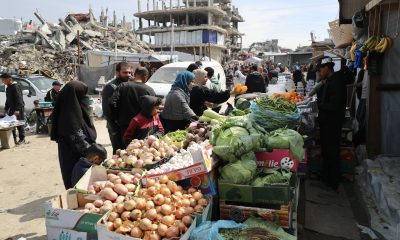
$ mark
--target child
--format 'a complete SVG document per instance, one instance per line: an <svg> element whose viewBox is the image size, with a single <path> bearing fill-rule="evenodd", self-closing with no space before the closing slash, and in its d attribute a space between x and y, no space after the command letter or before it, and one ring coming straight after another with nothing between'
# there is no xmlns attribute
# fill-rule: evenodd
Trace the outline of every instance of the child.
<svg viewBox="0 0 400 240"><path fill-rule="evenodd" d="M141 112L134 117L131 121L127 129L124 134L124 139L126 147L134 139L143 139L150 135L159 135L164 133L164 129L161 122L158 113L159 107L163 101L160 98L147 95L140 97L141 105Z"/></svg>
<svg viewBox="0 0 400 240"><path fill-rule="evenodd" d="M86 150L85 155L85 157L81 157L77 163L75 165L72 171L71 180L72 186L75 186L76 184L91 166L96 165L100 165L107 157L107 153L106 149L100 144L94 143Z"/></svg>

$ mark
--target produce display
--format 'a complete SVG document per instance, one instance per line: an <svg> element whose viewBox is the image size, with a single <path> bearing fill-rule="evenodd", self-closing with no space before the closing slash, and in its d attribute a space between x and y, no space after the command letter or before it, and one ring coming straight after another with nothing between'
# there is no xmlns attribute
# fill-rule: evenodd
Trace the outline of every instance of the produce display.
<svg viewBox="0 0 400 240"><path fill-rule="evenodd" d="M153 239L176 238L184 234L191 225L194 219L193 213L202 213L208 204L208 200L204 197L202 193L190 187L187 191L184 190L174 182L169 180L167 176L163 176L157 181L151 179L147 180L145 185L139 192L138 197L133 197L128 200L113 207L106 222L105 223L109 231L113 231L122 234L137 238L148 239Z"/></svg>
<svg viewBox="0 0 400 240"><path fill-rule="evenodd" d="M272 150L273 149L289 149L290 153L292 154L294 158L300 161L303 159L304 155L304 142L303 137L296 131L291 129L287 129L283 128L285 129L278 129L274 131L271 132L265 136L264 142L266 143L266 147Z"/></svg>
<svg viewBox="0 0 400 240"><path fill-rule="evenodd" d="M187 130L189 132L188 133L184 142L183 143L183 148L185 149L189 146L196 143L201 143L209 139L211 132L212 129L210 125L206 124L197 124L195 125L189 126Z"/></svg>
<svg viewBox="0 0 400 240"><path fill-rule="evenodd" d="M141 174L134 174L129 173L119 172L118 174L108 173L106 181L97 181L90 185L88 189L88 193L97 195L100 199L96 200L92 203L87 203L82 211L88 213L99 213L103 214L112 209L114 205L120 203L124 201L126 196L131 196L135 194L136 189L140 182Z"/></svg>
<svg viewBox="0 0 400 240"><path fill-rule="evenodd" d="M239 94L243 94L247 92L248 88L248 87L239 83L237 84L236 84L234 89L235 91L235 93Z"/></svg>
<svg viewBox="0 0 400 240"><path fill-rule="evenodd" d="M208 109L204 111L202 116L199 119L200 122L205 123L210 123L213 125L218 124L225 120L226 117L221 115L214 111L210 109Z"/></svg>
<svg viewBox="0 0 400 240"><path fill-rule="evenodd" d="M360 49L360 51L366 53L367 51L374 52L382 53L384 52L391 47L393 43L393 39L391 37L385 36L379 37L381 36L370 36L365 42ZM353 47L351 48L350 52L353 52L353 55L356 47L354 47L354 45L357 43L353 43Z"/></svg>
<svg viewBox="0 0 400 240"><path fill-rule="evenodd" d="M208 140L201 143L202 144L193 143L186 149L188 150L181 149L180 152L176 153L168 162L163 164L159 167L158 168L150 169L147 173L151 175L156 174L160 174L183 168L188 167L194 164L194 161L192 157L191 152L197 151L197 150L201 149L209 144Z"/></svg>
<svg viewBox="0 0 400 240"><path fill-rule="evenodd" d="M264 170L265 176L260 175L255 178L251 184L251 186L256 187L262 187L266 185L277 184L284 184L289 185L290 180L292 173L288 170L284 168L281 168L277 170L273 169Z"/></svg>
<svg viewBox="0 0 400 240"><path fill-rule="evenodd" d="M271 98L258 98L257 97L256 102L259 107L263 109L272 110L278 112L287 114L291 114L296 113L296 109L297 109L296 105L292 102L290 102L285 98L277 97L279 98L273 97Z"/></svg>
<svg viewBox="0 0 400 240"><path fill-rule="evenodd" d="M240 184L245 184L250 182L256 174L257 166L255 154L251 151L250 153L243 155L240 160L239 160L235 162L226 164L225 166L221 168L221 179L227 181L231 183Z"/></svg>
<svg viewBox="0 0 400 240"><path fill-rule="evenodd" d="M178 148L173 144L170 138L166 137L160 140L156 137L152 135L143 140L134 139L128 146L126 150L117 150L116 155L113 156L112 159L106 160L104 165L107 167L122 168L142 168L148 164L153 164L159 161L164 158L172 156L176 152Z"/></svg>
<svg viewBox="0 0 400 240"><path fill-rule="evenodd" d="M176 130L178 131L167 133L168 134L164 135L173 141L176 142L181 142L185 140L186 138L186 134L187 136L188 131L184 130Z"/></svg>
<svg viewBox="0 0 400 240"><path fill-rule="evenodd" d="M293 103L297 103L302 101L305 99L302 96L298 95L299 94L295 91L290 91L286 93L275 93L271 96L274 98L283 98L287 100L289 102ZM301 83L300 81L299 83Z"/></svg>

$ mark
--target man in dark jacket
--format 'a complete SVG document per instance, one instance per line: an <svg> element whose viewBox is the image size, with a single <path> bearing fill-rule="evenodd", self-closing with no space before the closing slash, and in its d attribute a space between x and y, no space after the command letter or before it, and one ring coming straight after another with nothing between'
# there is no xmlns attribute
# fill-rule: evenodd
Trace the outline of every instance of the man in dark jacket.
<svg viewBox="0 0 400 240"><path fill-rule="evenodd" d="M140 103L140 98L145 95L155 96L155 93L153 89L145 84L147 82L149 73L147 69L143 67L138 67L135 72L134 77L134 81L130 81L126 82L120 84L113 94L110 100L111 117L112 121L116 123L121 131L121 136L120 138L122 144L123 142L123 134L127 129L132 118L136 116L141 110Z"/></svg>
<svg viewBox="0 0 400 240"><path fill-rule="evenodd" d="M2 80L3 84L7 86L6 91L5 113L10 116L15 115L18 120L24 120L24 104L22 91L19 84L13 81L12 77L7 74L2 74L0 77ZM14 141L17 145L26 143L25 140L25 135L24 126L17 126L19 138L19 142L17 139L16 129L13 129L12 134L13 132Z"/></svg>
<svg viewBox="0 0 400 240"><path fill-rule="evenodd" d="M318 96L318 104L319 112L318 119L320 127L321 150L323 160L322 179L326 185L336 191L337 191L341 178L340 155L340 138L342 125L345 117L346 101L346 84L344 76L341 72L334 72L334 63L330 57L325 57L317 64L317 71L321 79L326 81L326 83L322 85L317 94Z"/></svg>
<svg viewBox="0 0 400 240"><path fill-rule="evenodd" d="M110 101L113 94L119 85L124 82L127 82L132 75L132 66L126 62L119 62L116 67L116 78L107 84L104 88L102 92L102 104L103 114L107 122L107 127L110 139L113 149L113 154L115 154L116 150L122 148L123 144L122 139L123 133L119 127L112 118L112 113L110 107Z"/></svg>
<svg viewBox="0 0 400 240"><path fill-rule="evenodd" d="M263 77L258 71L258 66L256 65L252 65L251 68L251 73L246 77L246 81L245 84L248 88L247 93L251 93L258 92L265 93L266 91L266 86L265 81Z"/></svg>
<svg viewBox="0 0 400 240"><path fill-rule="evenodd" d="M58 81L53 81L52 85L52 89L48 91L44 99L47 102L52 102L53 107L55 104L56 99L60 91L62 84Z"/></svg>

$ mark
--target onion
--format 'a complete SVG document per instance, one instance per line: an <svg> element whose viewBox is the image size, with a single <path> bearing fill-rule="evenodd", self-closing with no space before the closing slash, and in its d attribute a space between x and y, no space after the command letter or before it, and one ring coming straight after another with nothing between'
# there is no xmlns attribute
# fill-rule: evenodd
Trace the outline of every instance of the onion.
<svg viewBox="0 0 400 240"><path fill-rule="evenodd" d="M152 186L148 188L147 193L152 197L156 195L157 193L157 191L155 187L153 186Z"/></svg>
<svg viewBox="0 0 400 240"><path fill-rule="evenodd" d="M142 168L144 163L144 161L140 159L138 160L134 163L134 167L137 168Z"/></svg>
<svg viewBox="0 0 400 240"><path fill-rule="evenodd" d="M156 209L152 208L154 209L150 209L146 211L145 216L147 218L150 220L154 221L157 217L157 213Z"/></svg>
<svg viewBox="0 0 400 240"><path fill-rule="evenodd" d="M167 204L171 204L172 202L171 198L166 197L165 200L166 205Z"/></svg>
<svg viewBox="0 0 400 240"><path fill-rule="evenodd" d="M125 184L125 186L128 190L128 192L134 192L136 189L136 185L132 184L128 183L130 184Z"/></svg>
<svg viewBox="0 0 400 240"><path fill-rule="evenodd" d="M156 206L156 208L155 208L157 212L157 213L161 213L161 206Z"/></svg>
<svg viewBox="0 0 400 240"><path fill-rule="evenodd" d="M182 219L182 223L183 223L188 227L192 224L193 220L191 216L184 216Z"/></svg>
<svg viewBox="0 0 400 240"><path fill-rule="evenodd" d="M189 215L193 213L194 211L195 210L191 207L186 207L185 210L185 215Z"/></svg>
<svg viewBox="0 0 400 240"><path fill-rule="evenodd" d="M124 204L123 203L119 203L116 205L116 209L119 214L123 214L121 213L125 211Z"/></svg>
<svg viewBox="0 0 400 240"><path fill-rule="evenodd" d="M125 196L118 196L116 200L114 201L117 203L123 203L125 199Z"/></svg>
<svg viewBox="0 0 400 240"><path fill-rule="evenodd" d="M130 234L132 237L138 238L142 238L143 236L143 231L138 227L133 227Z"/></svg>
<svg viewBox="0 0 400 240"><path fill-rule="evenodd" d="M161 206L161 213L166 216L169 215L171 215L173 211L173 209L171 205L165 204Z"/></svg>
<svg viewBox="0 0 400 240"><path fill-rule="evenodd" d="M154 198L153 200L156 205L159 206L163 205L165 201L165 197L161 194L157 194Z"/></svg>
<svg viewBox="0 0 400 240"><path fill-rule="evenodd" d="M178 190L177 188L177 192L181 192L182 194L183 190L183 187L181 186L177 186Z"/></svg>
<svg viewBox="0 0 400 240"><path fill-rule="evenodd" d="M175 216L171 215L167 216L162 217L161 222L162 223L168 226L172 226L174 224L175 220Z"/></svg>
<svg viewBox="0 0 400 240"><path fill-rule="evenodd" d="M182 197L183 195L181 191L176 191L175 190L174 195L178 197Z"/></svg>
<svg viewBox="0 0 400 240"><path fill-rule="evenodd" d="M188 193L191 194L192 194L197 191L195 188L191 187L188 189Z"/></svg>
<svg viewBox="0 0 400 240"><path fill-rule="evenodd" d="M162 237L166 236L166 232L168 228L167 226L161 223L158 224L157 233Z"/></svg>
<svg viewBox="0 0 400 240"><path fill-rule="evenodd" d="M159 222L162 220L163 215L159 213L157 215L156 221Z"/></svg>
<svg viewBox="0 0 400 240"><path fill-rule="evenodd" d="M190 200L188 199L183 199L182 202L182 206L185 207L189 207L190 205Z"/></svg>
<svg viewBox="0 0 400 240"><path fill-rule="evenodd" d="M109 222L114 222L115 220L115 219L119 218L119 214L115 212L111 212L108 219Z"/></svg>
<svg viewBox="0 0 400 240"><path fill-rule="evenodd" d="M114 226L113 222L107 222L106 224L108 232L109 231L113 231L114 230Z"/></svg>
<svg viewBox="0 0 400 240"><path fill-rule="evenodd" d="M145 233L144 239L147 240L159 240L161 239L159 235L159 234L154 231L149 231Z"/></svg>
<svg viewBox="0 0 400 240"><path fill-rule="evenodd" d="M85 205L85 209L92 210L96 207L95 206L93 203L86 203Z"/></svg>
<svg viewBox="0 0 400 240"><path fill-rule="evenodd" d="M152 230L152 222L147 218L145 218L139 221L139 225L140 229L145 230L143 231L148 231Z"/></svg>
<svg viewBox="0 0 400 240"><path fill-rule="evenodd" d="M197 205L197 201L195 199L191 198L189 199L190 205L191 207L195 207Z"/></svg>
<svg viewBox="0 0 400 240"><path fill-rule="evenodd" d="M138 209L134 209L130 214L130 218L133 220L137 220L141 219L142 215L142 211Z"/></svg>
<svg viewBox="0 0 400 240"><path fill-rule="evenodd" d="M176 228L177 226L180 232L180 234L182 234L186 232L187 230L187 228L184 223L180 221L176 221L175 224Z"/></svg>
<svg viewBox="0 0 400 240"><path fill-rule="evenodd" d="M154 186L156 182L154 179L146 179L146 182L145 187L148 188Z"/></svg>
<svg viewBox="0 0 400 240"><path fill-rule="evenodd" d="M128 211L124 211L121 215L121 219L124 221L129 220L130 216L130 213L132 212Z"/></svg>
<svg viewBox="0 0 400 240"><path fill-rule="evenodd" d="M115 229L119 228L122 224L122 222L121 218L118 218L114 220L113 224Z"/></svg>
<svg viewBox="0 0 400 240"><path fill-rule="evenodd" d="M207 206L208 205L208 201L204 198L202 198L198 200L198 205Z"/></svg>
<svg viewBox="0 0 400 240"><path fill-rule="evenodd" d="M168 181L167 184L168 189L173 193L177 191L178 190L177 185L176 183L172 181Z"/></svg>
<svg viewBox="0 0 400 240"><path fill-rule="evenodd" d="M192 195L195 200L198 201L199 199L203 198L203 194L199 192L194 192Z"/></svg>
<svg viewBox="0 0 400 240"><path fill-rule="evenodd" d="M104 203L103 200L97 199L99 200L96 200L93 202L94 206L99 208L103 206Z"/></svg>
<svg viewBox="0 0 400 240"><path fill-rule="evenodd" d="M128 211L130 211L136 208L137 202L136 204L135 200L131 199L132 200L127 200L129 201L124 202L124 208Z"/></svg>
<svg viewBox="0 0 400 240"><path fill-rule="evenodd" d="M174 214L177 219L181 219L185 216L184 215L185 212L183 208L178 208L180 209L175 210Z"/></svg>
<svg viewBox="0 0 400 240"><path fill-rule="evenodd" d="M157 191L159 191L161 187L161 184L158 182L157 181L154 185L154 187L155 187Z"/></svg>
<svg viewBox="0 0 400 240"><path fill-rule="evenodd" d="M167 197L171 196L171 191L166 187L161 187L160 192L161 194Z"/></svg>
<svg viewBox="0 0 400 240"><path fill-rule="evenodd" d="M197 212L203 212L204 211L204 207L200 205L196 205L194 208L194 211Z"/></svg>
<svg viewBox="0 0 400 240"><path fill-rule="evenodd" d="M146 208L146 200L143 198L136 198L136 204L137 202L136 208L140 210L145 210Z"/></svg>
<svg viewBox="0 0 400 240"><path fill-rule="evenodd" d="M179 229L177 227L173 226L171 227L169 227L166 232L166 237L171 237L169 238L178 237L179 235Z"/></svg>
<svg viewBox="0 0 400 240"><path fill-rule="evenodd" d="M155 205L153 201L147 201L146 204L146 210L153 209L155 208Z"/></svg>
<svg viewBox="0 0 400 240"><path fill-rule="evenodd" d="M162 175L159 180L160 183L162 184L166 184L169 180L168 176L164 175Z"/></svg>

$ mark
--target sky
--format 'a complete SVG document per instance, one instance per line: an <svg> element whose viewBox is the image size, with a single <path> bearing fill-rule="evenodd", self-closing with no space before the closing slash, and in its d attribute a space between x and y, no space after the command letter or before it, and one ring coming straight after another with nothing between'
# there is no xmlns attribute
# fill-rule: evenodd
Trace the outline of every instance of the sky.
<svg viewBox="0 0 400 240"><path fill-rule="evenodd" d="M305 46L310 45L311 41L310 32L314 32L318 40L323 40L328 37L328 22L338 18L338 0L333 0L232 0L232 4L239 8L239 12L244 17L245 23L239 23L239 30L245 34L243 38L243 46L247 47L253 42L258 42L273 39L279 39L279 46L294 49L298 46ZM11 1L4 1L0 10L0 18L21 18L25 21L32 19L36 22L36 18L33 14L36 9L48 22L58 22L58 18L64 17L69 13L88 12L89 6L91 6L97 18L102 9L109 8L109 18L115 10L120 20L124 14L128 20L133 20L133 15L137 10L137 0L31 0L13 0ZM142 0L144 6L146 1ZM146 8L143 6L142 10Z"/></svg>

